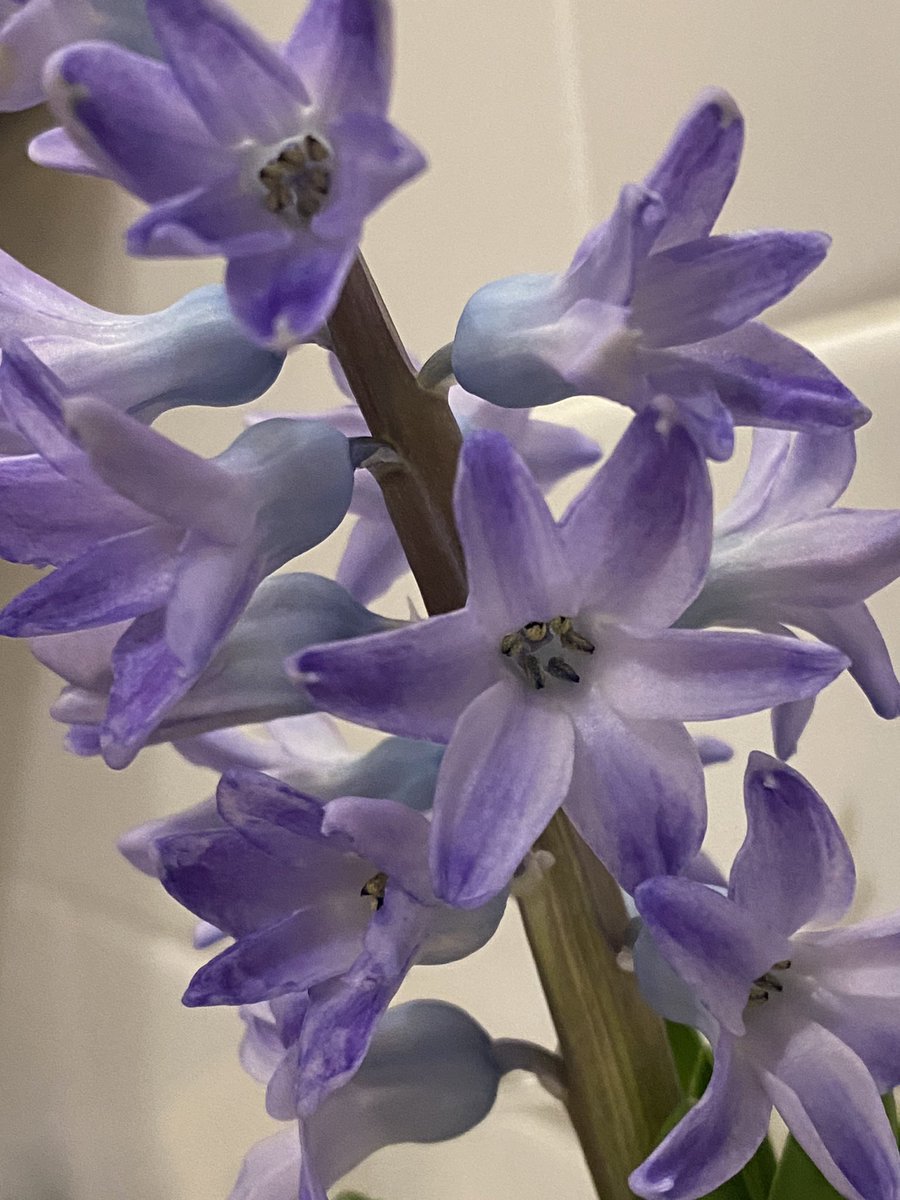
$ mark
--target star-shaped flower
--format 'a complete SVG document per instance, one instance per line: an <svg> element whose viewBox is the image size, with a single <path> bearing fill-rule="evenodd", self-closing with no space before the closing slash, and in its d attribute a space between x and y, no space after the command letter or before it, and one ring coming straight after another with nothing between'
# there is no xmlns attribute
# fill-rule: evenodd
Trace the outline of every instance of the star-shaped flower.
<svg viewBox="0 0 900 1200"><path fill-rule="evenodd" d="M315 701L325 710L396 734L448 742L435 797L432 860L436 893L455 905L479 905L502 888L561 803L588 843L628 891L650 875L676 872L697 854L706 824L701 764L683 721L737 715L813 694L838 674L847 661L833 649L773 635L668 629L703 585L710 550L712 523L710 486L704 458L687 432L650 410L636 417L612 455L557 525L534 481L503 435L485 430L469 437L463 447L454 505L471 588L466 608L394 632L308 650L297 657L296 671Z"/></svg>
<svg viewBox="0 0 900 1200"><path fill-rule="evenodd" d="M664 402L712 459L728 459L733 449L733 423L784 428L857 427L870 413L811 353L753 319L789 293L823 260L830 240L824 234L769 231L711 236L710 232L734 181L743 142L743 118L727 93L711 91L700 98L643 184L624 187L614 216L587 235L564 274L518 276L487 284L470 299L460 319L452 350L453 371L463 387L503 407L531 407L582 394L602 396L640 410Z"/></svg>
<svg viewBox="0 0 900 1200"><path fill-rule="evenodd" d="M704 1096L629 1179L633 1192L648 1199L689 1200L706 1195L743 1168L766 1134L773 1105L828 1181L848 1200L894 1200L900 1192L900 1154L879 1096L900 1082L900 914L831 929L849 909L856 885L851 853L831 812L802 776L778 761L758 752L750 756L744 783L749 832L732 868L727 896L689 879L663 878L647 881L636 890L636 905L661 957L701 1005L705 1029L715 1046L715 1070ZM683 1007L666 1015L685 1020ZM656 1001L666 993L653 986Z"/></svg>
<svg viewBox="0 0 900 1200"><path fill-rule="evenodd" d="M171 256L224 255L229 261L225 285L235 313L261 342L284 346L313 337L330 315L355 257L364 219L393 191L424 168L422 154L386 120L391 74L391 14L388 0L313 0L282 52L270 46L218 0L147 0L147 14L165 58L165 65L110 45L84 44L63 52L48 66L50 102L71 139L39 139L35 152L39 162L71 168L72 144L101 170L153 207L129 230L128 249L134 254Z"/></svg>

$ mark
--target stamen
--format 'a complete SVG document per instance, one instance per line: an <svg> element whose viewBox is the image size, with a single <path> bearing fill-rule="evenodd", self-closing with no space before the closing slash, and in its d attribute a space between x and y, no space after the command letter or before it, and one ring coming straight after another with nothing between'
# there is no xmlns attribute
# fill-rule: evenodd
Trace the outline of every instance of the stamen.
<svg viewBox="0 0 900 1200"><path fill-rule="evenodd" d="M593 654L595 647L590 641L574 629L572 618L567 616L557 616L548 621L529 621L518 629L503 636L500 643L500 650L504 656L513 658L534 689L543 689L546 685L545 672L554 678L570 683L580 683L581 675L563 655L553 653L557 640L562 647L581 653ZM544 658L549 651L550 657Z"/></svg>
<svg viewBox="0 0 900 1200"><path fill-rule="evenodd" d="M789 960L783 960L774 964L772 970L785 970L790 969L792 964L792 960L788 959Z"/></svg>
<svg viewBox="0 0 900 1200"><path fill-rule="evenodd" d="M542 669L537 657L531 654L522 654L519 658L519 662L532 685L537 690L542 690L545 686L545 682Z"/></svg>
<svg viewBox="0 0 900 1200"><path fill-rule="evenodd" d="M561 617L554 618L551 624L551 629L559 638L563 645L571 649L584 653L592 654L595 650L595 645L574 629L572 619L568 617Z"/></svg>
<svg viewBox="0 0 900 1200"><path fill-rule="evenodd" d="M530 622L523 626L521 631L525 638L531 643L536 644L540 644L546 641L549 636L547 624L542 622Z"/></svg>
<svg viewBox="0 0 900 1200"><path fill-rule="evenodd" d="M386 873L380 871L365 883L360 892L361 897L369 896L372 901L372 911L379 911L383 906L386 886L388 882L388 877Z"/></svg>
<svg viewBox="0 0 900 1200"><path fill-rule="evenodd" d="M550 658L547 664L547 671L556 678L568 681L572 683L576 683L580 682L580 676L563 658L554 656Z"/></svg>
<svg viewBox="0 0 900 1200"><path fill-rule="evenodd" d="M505 635L501 641L501 651L504 655L509 656L515 651L521 647L521 635L517 632Z"/></svg>
<svg viewBox="0 0 900 1200"><path fill-rule="evenodd" d="M273 214L285 213L292 209L303 221L308 221L322 209L331 190L331 154L329 148L314 135L306 135L302 142L291 142L284 146L275 159L265 164L258 172L258 177L266 192L265 205Z"/></svg>
<svg viewBox="0 0 900 1200"><path fill-rule="evenodd" d="M791 960L782 960L773 964L770 970L754 981L750 989L748 1004L753 1005L768 1001L770 997L770 991L781 993L784 989L784 984L772 972L786 970L791 967Z"/></svg>

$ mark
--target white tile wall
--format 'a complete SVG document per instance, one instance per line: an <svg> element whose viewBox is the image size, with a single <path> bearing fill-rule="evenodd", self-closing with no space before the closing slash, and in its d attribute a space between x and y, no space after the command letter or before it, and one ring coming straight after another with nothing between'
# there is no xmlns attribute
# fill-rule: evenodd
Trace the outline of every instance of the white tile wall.
<svg viewBox="0 0 900 1200"><path fill-rule="evenodd" d="M900 16L895 0L795 0L723 5L714 0L398 0L397 118L429 151L433 170L371 221L365 248L401 330L420 355L449 339L461 304L479 283L504 273L562 267L587 225L609 210L621 181L641 177L694 93L713 81L732 88L749 118L745 170L727 209L724 228L776 225L825 228L836 236L832 257L782 313L782 322L805 321L810 341L877 414L860 439L860 468L850 497L858 505L898 506L900 322L900 154L896 132L900 85L895 62ZM44 711L53 685L34 670L22 646L2 646L4 807L0 815L0 1002L4 1068L0 1100L0 1200L218 1200L226 1195L242 1151L267 1128L260 1095L236 1066L237 1019L229 1012L186 1012L177 1001L198 957L187 947L188 920L159 890L118 862L115 835L138 820L199 800L213 779L156 749L121 776L64 756ZM218 272L217 264L138 263L125 259L115 237L134 215L134 205L91 181L72 190L22 166L10 132L0 150L3 181L0 244L97 302L138 310L158 306ZM511 1081L489 1123L454 1146L387 1153L356 1173L355 1182L387 1200L529 1200L555 1193L574 1200L591 1194L570 1135L550 1102L521 1082ZM874 717L853 685L842 681L823 698L798 760L848 822L863 878L861 906L870 911L900 903L900 852L896 838L898 730ZM464 964L416 971L403 994L444 996L468 1005L495 1034L550 1038L549 1023L514 914L491 945ZM737 845L742 832L738 763L715 770L710 789L712 842L724 857ZM316 408L332 398L326 375L310 352L301 352L279 387L279 405ZM226 443L239 427L238 414L179 414L166 428L209 453ZM288 0L244 0L243 7L275 37L284 36L294 15ZM609 444L624 417L595 403L577 402L569 408ZM900 595L896 588L874 604L896 653L900 656ZM740 752L768 742L763 718L732 723ZM310 557L314 568L335 560L337 540ZM0 575L4 596L23 586L20 571ZM724 489L734 485L738 464L718 471Z"/></svg>

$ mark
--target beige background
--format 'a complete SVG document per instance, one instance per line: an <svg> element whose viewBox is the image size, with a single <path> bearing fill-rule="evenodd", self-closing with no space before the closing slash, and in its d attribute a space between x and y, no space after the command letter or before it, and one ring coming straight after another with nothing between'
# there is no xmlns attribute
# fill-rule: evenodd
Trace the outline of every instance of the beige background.
<svg viewBox="0 0 900 1200"><path fill-rule="evenodd" d="M642 176L697 90L712 82L731 88L748 116L745 167L721 227L781 225L827 229L836 239L831 257L812 280L775 315L781 327L798 329L877 414L859 439L860 465L850 502L872 506L898 506L900 319L900 156L898 148L900 9L895 0L768 0L724 5L715 0L398 0L397 121L429 151L433 169L370 222L365 249L401 332L422 357L450 338L458 310L478 284L502 274L564 266L584 230L608 210L622 181ZM188 1012L177 1001L199 957L188 946L189 921L165 895L118 860L113 840L132 823L199 800L215 781L163 749L148 751L123 776L63 755L46 710L55 686L34 668L24 646L2 645L3 805L0 815L0 1056L0 1200L225 1200L245 1148L269 1130L259 1091L236 1067L237 1018L229 1011ZM198 282L218 277L219 264L140 263L123 257L119 236L137 210L128 200L92 180L65 184L24 165L11 127L0 146L0 245L95 303L128 312L158 308ZM355 1182L387 1200L533 1200L550 1195L576 1200L591 1194L563 1118L535 1087L511 1079L488 1123L457 1144L386 1152L360 1170ZM876 719L854 686L843 679L822 699L798 760L846 822L860 863L860 909L875 911L900 904L896 728ZM444 996L465 1003L496 1035L552 1036L514 914L492 944L465 964L416 971L405 994ZM711 845L724 859L741 840L740 755L769 742L763 717L721 727L739 749L738 761L710 776ZM279 406L319 408L336 399L314 351L301 351L278 386ZM227 443L240 427L235 413L188 413L167 421L167 431L210 453ZM625 423L622 412L581 400L558 414L584 423L608 446ZM244 0L242 7L274 37L285 36L294 14L286 0ZM900 588L874 603L894 653L900 655ZM317 570L335 562L337 537L303 564ZM27 573L7 569L0 577L4 597L19 589ZM738 462L715 471L725 495L739 474ZM389 602L403 606L408 587L400 587Z"/></svg>

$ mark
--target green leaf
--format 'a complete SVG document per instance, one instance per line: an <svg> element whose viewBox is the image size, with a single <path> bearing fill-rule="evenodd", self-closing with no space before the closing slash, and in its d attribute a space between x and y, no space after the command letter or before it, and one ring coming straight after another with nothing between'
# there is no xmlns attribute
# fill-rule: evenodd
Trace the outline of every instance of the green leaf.
<svg viewBox="0 0 900 1200"><path fill-rule="evenodd" d="M767 1136L743 1169L741 1175L751 1200L767 1200L777 1168L777 1160L769 1138Z"/></svg>
<svg viewBox="0 0 900 1200"><path fill-rule="evenodd" d="M702 1095L709 1080L712 1070L712 1054L706 1041L697 1031L690 1027L667 1021L666 1026L667 1033L682 1091L690 1098L697 1099Z"/></svg>
<svg viewBox="0 0 900 1200"><path fill-rule="evenodd" d="M895 1137L900 1142L900 1124L898 1124L898 1113L896 1101L893 1093L888 1093L882 1099L887 1114Z"/></svg>
<svg viewBox="0 0 900 1200"><path fill-rule="evenodd" d="M336 1196L333 1200L370 1200L372 1199L359 1192L353 1191L345 1191Z"/></svg>
<svg viewBox="0 0 900 1200"><path fill-rule="evenodd" d="M820 1200L841 1200L840 1195L825 1179L793 1137L789 1135L777 1167L768 1200Z"/></svg>

